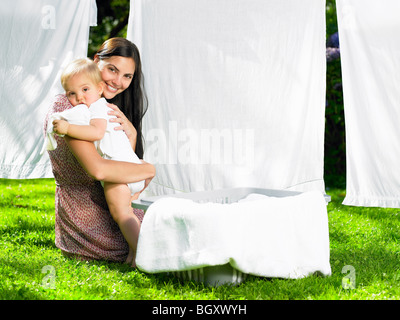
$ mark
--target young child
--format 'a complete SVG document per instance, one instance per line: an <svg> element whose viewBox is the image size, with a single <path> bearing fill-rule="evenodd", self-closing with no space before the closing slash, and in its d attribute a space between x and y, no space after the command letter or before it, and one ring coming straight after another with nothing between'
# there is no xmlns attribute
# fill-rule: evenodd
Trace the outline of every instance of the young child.
<svg viewBox="0 0 400 320"><path fill-rule="evenodd" d="M118 123L107 121L111 117L107 114L110 109L107 105L107 101L101 97L104 83L101 78L101 74L96 63L89 59L78 59L69 64L61 74L61 83L66 92L67 98L74 107L61 113L55 114L53 118L49 120L48 133L52 130L59 135L67 135L76 139L91 141L95 143L97 150L102 157L108 159L131 162L140 164L141 162L133 150L125 133L121 130L113 130ZM131 200L138 195L134 195L144 189L145 181L135 183L125 184L117 184L106 182L102 183L107 201L112 217L118 224L130 248L127 261L132 261L132 266L135 266L136 249L140 226L140 220L132 213ZM51 143L47 143L47 149L54 149L55 139L48 138Z"/></svg>

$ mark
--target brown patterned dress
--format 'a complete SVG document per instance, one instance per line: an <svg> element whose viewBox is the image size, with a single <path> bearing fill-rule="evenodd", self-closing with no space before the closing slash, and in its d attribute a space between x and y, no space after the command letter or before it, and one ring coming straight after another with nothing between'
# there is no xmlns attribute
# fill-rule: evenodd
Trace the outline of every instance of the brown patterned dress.
<svg viewBox="0 0 400 320"><path fill-rule="evenodd" d="M72 154L64 140L56 135L57 148L49 153L56 184L55 203L55 245L68 256L74 256L81 259L92 259L125 262L128 252L128 246L117 224L110 214L101 184L89 176ZM58 95L46 116L45 131L47 126L47 120L51 114L63 111L72 107L65 95ZM143 220L143 211L132 209L139 219Z"/></svg>

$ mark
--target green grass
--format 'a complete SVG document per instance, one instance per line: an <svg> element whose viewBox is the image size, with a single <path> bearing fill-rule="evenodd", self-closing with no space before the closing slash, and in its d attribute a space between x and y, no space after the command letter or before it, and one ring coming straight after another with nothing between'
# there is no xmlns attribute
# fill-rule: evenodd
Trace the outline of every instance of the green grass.
<svg viewBox="0 0 400 320"><path fill-rule="evenodd" d="M327 190L333 199L328 207L330 235L332 276L324 277L315 275L296 280L251 277L241 285L233 286L207 287L200 283L182 282L168 275L154 275L146 274L122 264L102 262L84 262L65 258L54 245L54 197L55 185L53 179L27 180L10 180L0 179L0 299L17 300L62 300L139 300L243 300L259 300L292 299L303 300L400 299L400 267L399 263L400 245L400 210L394 209L366 208L350 207L341 205L345 191L337 189ZM355 288L345 289L341 281L350 275L349 271L342 273L344 266L350 266L355 273Z"/></svg>

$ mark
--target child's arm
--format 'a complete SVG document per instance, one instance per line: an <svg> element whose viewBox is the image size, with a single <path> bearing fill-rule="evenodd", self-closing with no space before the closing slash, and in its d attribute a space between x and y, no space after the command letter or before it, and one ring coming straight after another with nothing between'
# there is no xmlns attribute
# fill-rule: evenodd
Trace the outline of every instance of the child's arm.
<svg viewBox="0 0 400 320"><path fill-rule="evenodd" d="M97 141L102 139L106 130L107 120L103 119L92 119L89 125L77 125L71 124L64 120L53 120L53 129L55 133L60 134L67 135L72 138L89 141Z"/></svg>

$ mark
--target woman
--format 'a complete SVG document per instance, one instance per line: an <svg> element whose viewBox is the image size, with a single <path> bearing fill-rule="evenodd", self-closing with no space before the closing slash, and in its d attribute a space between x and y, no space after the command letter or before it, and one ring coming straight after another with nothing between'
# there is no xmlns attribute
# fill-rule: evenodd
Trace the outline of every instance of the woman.
<svg viewBox="0 0 400 320"><path fill-rule="evenodd" d="M146 180L146 187L155 174L155 170L153 165L147 163L137 164L102 159L96 150L93 143L64 136L65 138L56 137L58 147L49 153L56 184L55 209L56 217L55 225L56 245L66 255L86 260L95 259L131 263L128 253L129 247L117 225L111 216L105 199L104 192L99 180L117 183L126 183ZM139 158L143 158L143 146L141 128L141 122L146 109L146 101L143 88L140 56L138 50L134 44L124 38L113 38L106 41L96 54L94 59L101 71L106 87L103 94L106 99L117 105L110 105L113 110L109 112L117 117L115 121L120 123L119 130L124 130L129 139L134 150ZM45 125L49 116L53 113L62 111L72 107L65 95L58 95L47 115ZM132 211L142 220L141 212Z"/></svg>

